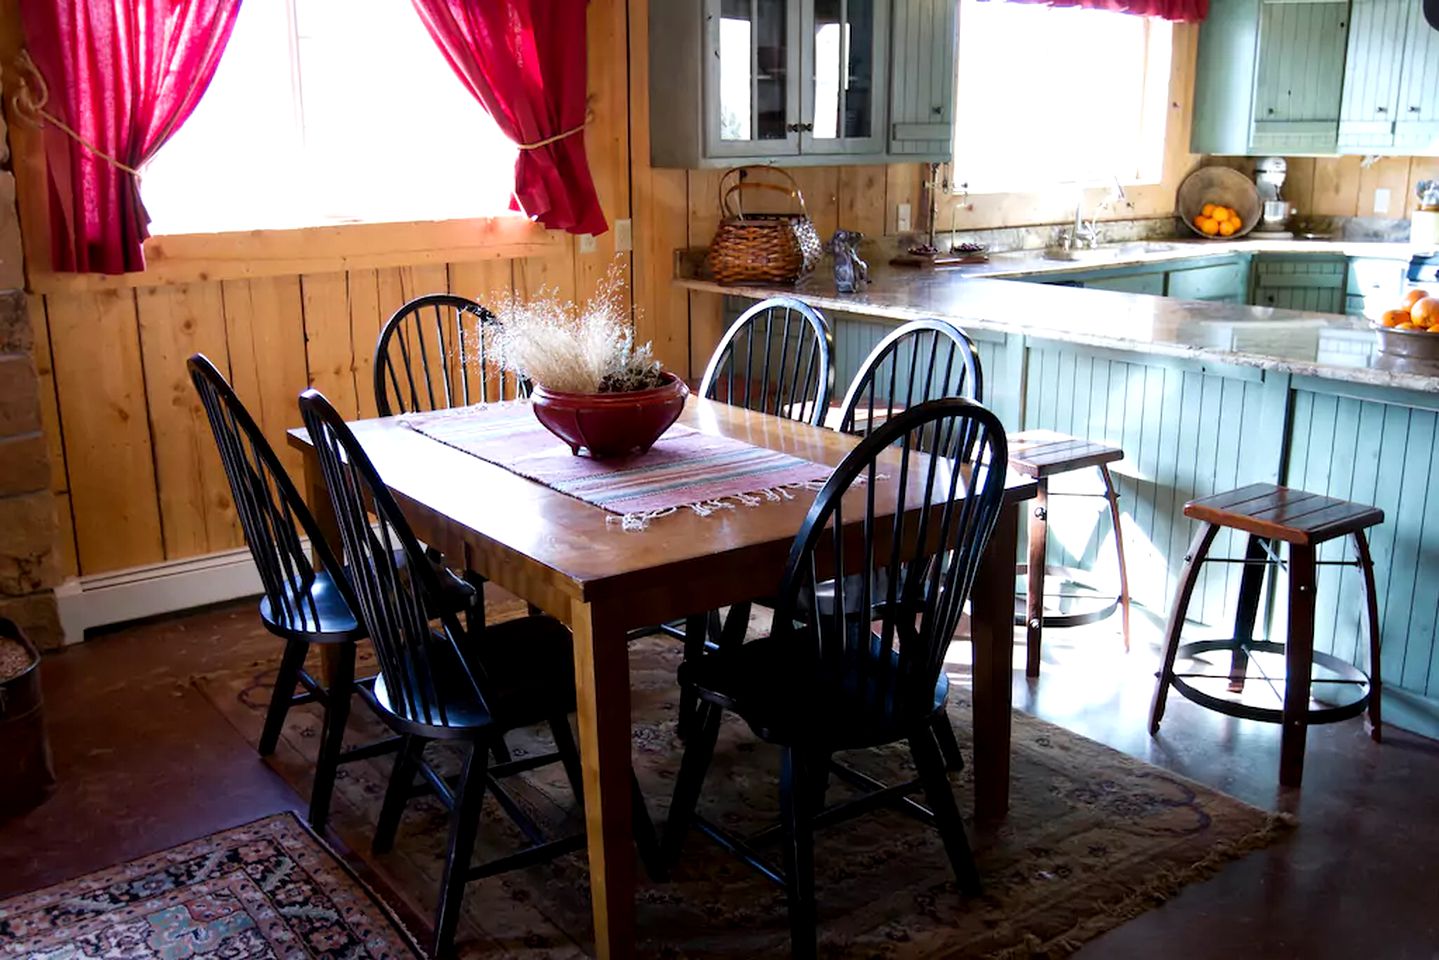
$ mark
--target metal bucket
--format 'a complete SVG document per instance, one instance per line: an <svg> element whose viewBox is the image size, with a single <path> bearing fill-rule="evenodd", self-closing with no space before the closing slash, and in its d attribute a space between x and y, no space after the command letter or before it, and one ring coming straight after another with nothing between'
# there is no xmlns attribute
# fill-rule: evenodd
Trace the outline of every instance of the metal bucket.
<svg viewBox="0 0 1439 960"><path fill-rule="evenodd" d="M1439 333L1389 328L1375 324L1371 326L1377 334L1380 352L1387 355L1439 363Z"/></svg>
<svg viewBox="0 0 1439 960"><path fill-rule="evenodd" d="M0 636L18 642L30 655L32 663L16 676L0 681L0 817L18 814L36 805L46 797L54 782L52 762L44 721L44 712L39 673L40 658L38 653L12 621L0 617Z"/></svg>

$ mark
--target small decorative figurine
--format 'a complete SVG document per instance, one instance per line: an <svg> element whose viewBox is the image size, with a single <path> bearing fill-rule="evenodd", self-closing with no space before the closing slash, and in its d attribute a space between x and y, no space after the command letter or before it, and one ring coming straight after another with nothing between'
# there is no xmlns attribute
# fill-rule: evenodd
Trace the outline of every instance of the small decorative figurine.
<svg viewBox="0 0 1439 960"><path fill-rule="evenodd" d="M833 255L834 267L834 277L837 293L852 293L857 291L861 285L869 282L867 264L858 254L858 245L864 236L858 232L840 229L836 231L826 249Z"/></svg>

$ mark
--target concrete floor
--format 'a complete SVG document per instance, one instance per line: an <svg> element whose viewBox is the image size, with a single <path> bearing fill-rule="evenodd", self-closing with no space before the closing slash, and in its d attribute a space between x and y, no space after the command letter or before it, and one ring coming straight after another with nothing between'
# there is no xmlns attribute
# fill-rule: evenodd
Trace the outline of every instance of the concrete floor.
<svg viewBox="0 0 1439 960"><path fill-rule="evenodd" d="M1156 660L1152 618L1136 631L1146 639L1125 656L1110 625L1047 634L1043 677L1027 682L1016 657L1015 706L1262 807L1294 812L1301 825L1287 841L1228 866L1210 881L1187 888L1175 899L1085 946L1079 958L1214 958L1367 957L1439 959L1439 743L1391 729L1383 746L1373 745L1358 720L1311 731L1304 789L1284 792L1277 787L1278 729L1210 714L1174 695L1159 738L1144 731ZM47 658L43 670L59 786L42 807L0 825L0 898L59 881L281 810L303 810L303 801L276 776L188 681L194 675L278 654L278 646L258 625L253 603L239 603L118 630Z"/></svg>

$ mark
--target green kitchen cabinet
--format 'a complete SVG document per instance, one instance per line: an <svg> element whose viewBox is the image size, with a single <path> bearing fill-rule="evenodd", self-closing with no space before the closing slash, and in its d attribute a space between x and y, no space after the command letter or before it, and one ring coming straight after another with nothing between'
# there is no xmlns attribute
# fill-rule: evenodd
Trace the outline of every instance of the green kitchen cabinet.
<svg viewBox="0 0 1439 960"><path fill-rule="evenodd" d="M1230 257L1221 262L1172 270L1167 274L1166 295L1178 299L1236 303L1243 303L1248 285L1249 257Z"/></svg>
<svg viewBox="0 0 1439 960"><path fill-rule="evenodd" d="M1399 88L1398 112L1395 121L1394 149L1396 153L1439 155L1439 32L1424 19L1420 3L1408 3L1408 18Z"/></svg>
<svg viewBox="0 0 1439 960"><path fill-rule="evenodd" d="M1084 282L1084 287L1088 289L1100 289L1128 293L1161 296L1165 293L1165 274L1158 272L1153 273L1141 273L1119 274L1111 276L1099 276Z"/></svg>
<svg viewBox="0 0 1439 960"><path fill-rule="evenodd" d="M1262 255L1256 258L1254 270L1254 288L1251 302L1258 306L1339 314L1346 313L1348 262L1343 256L1289 255Z"/></svg>
<svg viewBox="0 0 1439 960"><path fill-rule="evenodd" d="M649 4L651 161L654 166L694 169L777 162L790 166L908 162L950 159L952 154L954 62L957 39L956 4L943 0L656 0Z"/></svg>
<svg viewBox="0 0 1439 960"><path fill-rule="evenodd" d="M1388 150L1395 145L1395 123L1400 113L1401 66L1404 55L1410 9L1418 11L1419 5L1408 0L1352 0L1338 138L1339 150Z"/></svg>
<svg viewBox="0 0 1439 960"><path fill-rule="evenodd" d="M1192 152L1225 155L1285 154L1323 154L1336 152L1349 15L1349 0L1213 0L1200 34L1191 147Z"/></svg>

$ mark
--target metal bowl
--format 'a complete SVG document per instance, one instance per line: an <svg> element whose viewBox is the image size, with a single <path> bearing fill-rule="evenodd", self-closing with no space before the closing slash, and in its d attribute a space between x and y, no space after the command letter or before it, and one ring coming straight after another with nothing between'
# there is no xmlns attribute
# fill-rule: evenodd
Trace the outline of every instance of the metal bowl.
<svg viewBox="0 0 1439 960"><path fill-rule="evenodd" d="M1403 330L1385 327L1376 323L1370 326L1377 333L1380 352L1387 355L1434 362L1439 361L1439 334L1421 330Z"/></svg>
<svg viewBox="0 0 1439 960"><path fill-rule="evenodd" d="M1196 169L1180 185L1177 196L1177 212L1195 234L1205 239L1226 240L1238 239L1251 231L1260 222L1262 207L1257 188L1253 181L1238 171L1228 167L1210 166ZM1214 203L1233 208L1241 219L1241 227L1228 237L1204 234L1195 224L1195 218L1201 213L1205 203Z"/></svg>

